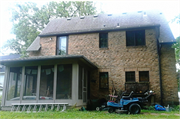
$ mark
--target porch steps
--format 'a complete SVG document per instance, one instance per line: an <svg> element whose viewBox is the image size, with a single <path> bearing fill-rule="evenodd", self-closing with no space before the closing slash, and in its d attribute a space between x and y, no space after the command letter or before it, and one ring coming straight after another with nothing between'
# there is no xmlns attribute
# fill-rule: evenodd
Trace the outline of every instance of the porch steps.
<svg viewBox="0 0 180 119"><path fill-rule="evenodd" d="M62 112L66 110L66 105L67 107L68 103L12 103L11 112L15 112L14 111L18 112L22 112L27 111L25 112L30 113L31 111L35 113L36 112L40 112L44 110L44 111L53 110L60 111ZM61 109L63 110L60 110Z"/></svg>

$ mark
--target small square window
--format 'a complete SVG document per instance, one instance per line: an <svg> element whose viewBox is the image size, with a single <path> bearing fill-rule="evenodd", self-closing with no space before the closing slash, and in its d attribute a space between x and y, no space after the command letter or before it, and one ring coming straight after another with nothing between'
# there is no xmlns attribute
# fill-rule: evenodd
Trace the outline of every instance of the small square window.
<svg viewBox="0 0 180 119"><path fill-rule="evenodd" d="M99 82L100 85L100 89L108 89L109 88L108 79L108 72L101 72L99 73L99 77L100 81L99 79L100 83Z"/></svg>
<svg viewBox="0 0 180 119"><path fill-rule="evenodd" d="M130 71L132 72L126 72L126 82L135 82L135 71Z"/></svg>
<svg viewBox="0 0 180 119"><path fill-rule="evenodd" d="M141 46L145 45L145 30L140 30L136 31L126 31L126 46Z"/></svg>
<svg viewBox="0 0 180 119"><path fill-rule="evenodd" d="M149 82L149 71L139 71L139 81L142 82Z"/></svg>
<svg viewBox="0 0 180 119"><path fill-rule="evenodd" d="M100 33L99 36L99 48L107 48L108 46L108 33Z"/></svg>

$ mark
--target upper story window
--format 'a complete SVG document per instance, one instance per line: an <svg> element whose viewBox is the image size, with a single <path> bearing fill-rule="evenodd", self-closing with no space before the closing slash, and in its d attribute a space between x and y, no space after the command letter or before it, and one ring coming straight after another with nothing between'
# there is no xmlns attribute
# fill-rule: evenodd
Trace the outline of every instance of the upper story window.
<svg viewBox="0 0 180 119"><path fill-rule="evenodd" d="M107 48L108 46L108 33L99 33L99 48Z"/></svg>
<svg viewBox="0 0 180 119"><path fill-rule="evenodd" d="M149 71L139 71L139 81L142 82L149 82Z"/></svg>
<svg viewBox="0 0 180 119"><path fill-rule="evenodd" d="M141 46L145 45L145 30L139 30L135 31L126 31L126 46Z"/></svg>
<svg viewBox="0 0 180 119"><path fill-rule="evenodd" d="M67 47L68 49L67 44L67 36L61 36L57 38L57 52L56 50L57 55L67 55Z"/></svg>
<svg viewBox="0 0 180 119"><path fill-rule="evenodd" d="M100 83L99 82L100 85L100 89L108 89L109 88L108 77L108 72L101 72L99 73L99 77L100 81L99 79Z"/></svg>
<svg viewBox="0 0 180 119"><path fill-rule="evenodd" d="M126 72L126 82L135 82L135 71L129 71L131 72Z"/></svg>

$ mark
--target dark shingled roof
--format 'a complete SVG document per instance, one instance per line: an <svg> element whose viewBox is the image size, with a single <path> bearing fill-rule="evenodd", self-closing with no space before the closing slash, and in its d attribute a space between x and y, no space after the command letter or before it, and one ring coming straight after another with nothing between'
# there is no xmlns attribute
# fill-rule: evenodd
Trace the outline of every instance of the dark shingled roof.
<svg viewBox="0 0 180 119"><path fill-rule="evenodd" d="M39 36L44 36L63 35L74 34L74 33L78 34L79 33L98 32L108 30L123 30L131 28L149 27L161 25L160 26L160 35L159 39L160 43L173 42L175 42L175 39L173 35L166 19L162 13L162 12L154 10L150 10L152 11L126 12L128 13L116 14L109 15L107 14L101 14L96 16L96 17L92 15L90 16L85 16L82 20L81 17L75 17L68 19L67 18L55 19L49 22L45 29L41 32ZM33 44L34 48L38 49L39 48L34 46ZM118 23L120 27L116 27ZM36 39L38 42L37 38Z"/></svg>
<svg viewBox="0 0 180 119"><path fill-rule="evenodd" d="M9 60L16 59L20 57L20 54L10 54L12 55L0 56L0 64L2 60ZM5 72L5 66L1 66L3 67L0 67L0 72Z"/></svg>
<svg viewBox="0 0 180 119"><path fill-rule="evenodd" d="M35 40L33 42L28 48L27 51L38 51L39 50L41 46L40 45L40 37L38 35Z"/></svg>
<svg viewBox="0 0 180 119"><path fill-rule="evenodd" d="M73 59L74 60L76 59L84 62L89 65L89 66L93 68L97 68L97 66L95 65L85 57L82 55L57 55L53 56L38 56L28 57L20 58L8 59L0 60L0 65L6 65L14 63L16 64L17 63L22 63L26 62L27 64L31 62L36 62L41 61L39 62L47 61L51 61L58 60L58 62L62 62L59 60L66 60L66 61L70 59L71 60Z"/></svg>

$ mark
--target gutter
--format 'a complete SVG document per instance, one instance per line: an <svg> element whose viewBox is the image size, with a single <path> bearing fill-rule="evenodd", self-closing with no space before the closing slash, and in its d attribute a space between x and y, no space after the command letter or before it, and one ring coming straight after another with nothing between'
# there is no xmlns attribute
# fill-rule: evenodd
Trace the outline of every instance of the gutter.
<svg viewBox="0 0 180 119"><path fill-rule="evenodd" d="M161 97L160 102L162 106L164 105L163 100L163 96L164 98L162 88L162 78L161 65L161 56L160 58L161 54L161 50L162 46L159 42L159 38L158 40L159 36L159 29L160 28L156 29L156 31L158 35L156 36L157 40L157 49L158 57L159 71L159 75L160 89L160 95Z"/></svg>
<svg viewBox="0 0 180 119"><path fill-rule="evenodd" d="M145 25L133 26L127 27L129 26L123 26L119 28L120 27L112 27L106 28L90 29L81 30L77 31L79 30L69 31L63 31L59 33L54 33L40 34L37 36L42 37L56 36L69 35L81 34L88 33L95 33L108 32L115 31L134 30L148 29L149 28L160 27L160 24L153 24L151 25Z"/></svg>

